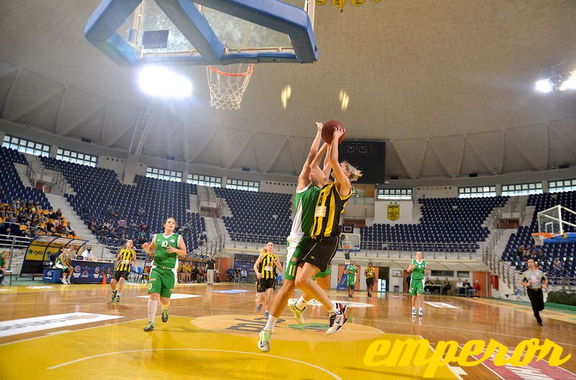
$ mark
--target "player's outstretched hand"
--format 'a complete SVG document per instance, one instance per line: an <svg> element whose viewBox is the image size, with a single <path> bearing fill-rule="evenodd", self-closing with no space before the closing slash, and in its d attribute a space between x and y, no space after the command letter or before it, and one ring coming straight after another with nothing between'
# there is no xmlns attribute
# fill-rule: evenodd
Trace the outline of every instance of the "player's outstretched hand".
<svg viewBox="0 0 576 380"><path fill-rule="evenodd" d="M317 128L318 131L321 131L324 125L322 122L315 122L315 124Z"/></svg>
<svg viewBox="0 0 576 380"><path fill-rule="evenodd" d="M150 247L150 243L147 242L142 244L142 248L146 251L148 251L149 247Z"/></svg>
<svg viewBox="0 0 576 380"><path fill-rule="evenodd" d="M345 134L342 128L338 127L336 128L335 129L333 135L333 139L335 139L335 141L339 142L340 137Z"/></svg>

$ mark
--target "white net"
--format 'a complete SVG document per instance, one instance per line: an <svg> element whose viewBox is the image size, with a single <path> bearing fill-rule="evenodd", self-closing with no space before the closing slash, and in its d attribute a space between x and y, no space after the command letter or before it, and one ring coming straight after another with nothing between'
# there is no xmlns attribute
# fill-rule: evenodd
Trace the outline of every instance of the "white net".
<svg viewBox="0 0 576 380"><path fill-rule="evenodd" d="M544 233L532 233L532 237L534 241L534 245L537 246L543 246L545 240L552 237L552 234Z"/></svg>
<svg viewBox="0 0 576 380"><path fill-rule="evenodd" d="M217 109L230 111L240 109L243 97L255 68L255 64L238 64L224 67L212 66L206 66L207 75L210 94L210 102L211 106Z"/></svg>

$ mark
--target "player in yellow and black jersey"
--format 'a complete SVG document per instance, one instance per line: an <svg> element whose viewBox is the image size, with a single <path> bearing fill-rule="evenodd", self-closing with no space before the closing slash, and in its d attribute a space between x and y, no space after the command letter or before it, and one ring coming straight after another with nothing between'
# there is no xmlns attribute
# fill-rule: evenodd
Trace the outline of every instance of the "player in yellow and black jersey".
<svg viewBox="0 0 576 380"><path fill-rule="evenodd" d="M311 165L310 176L311 180L322 185L316 205L314 216L314 223L310 232L311 239L299 261L299 266L296 276L296 285L304 292L308 293L323 304L330 314L330 326L326 333L332 334L339 330L347 320L345 312L347 307L337 302L334 306L328 296L313 279L316 274L327 269L338 248L340 231L339 224L341 214L344 212L345 206L352 193L351 182L355 181L363 174L347 162L338 163L338 146L340 138L345 132L340 128L335 128L332 141L327 149L326 154L330 157L329 161L333 171L334 182L330 182L319 166L322 154L318 154Z"/></svg>
<svg viewBox="0 0 576 380"><path fill-rule="evenodd" d="M112 290L112 303L119 303L124 284L130 273L132 266L136 261L136 253L133 248L133 240L127 240L126 244L126 248L121 250L116 257L116 265L114 277L110 283Z"/></svg>
<svg viewBox="0 0 576 380"><path fill-rule="evenodd" d="M274 245L272 242L268 242L265 248L261 252L254 265L254 269L257 279L258 302L257 311L260 311L263 304L265 305L265 310L264 314L266 318L268 317L269 309L272 305L273 298L276 284L277 270L283 271L283 267L278 258L274 253Z"/></svg>

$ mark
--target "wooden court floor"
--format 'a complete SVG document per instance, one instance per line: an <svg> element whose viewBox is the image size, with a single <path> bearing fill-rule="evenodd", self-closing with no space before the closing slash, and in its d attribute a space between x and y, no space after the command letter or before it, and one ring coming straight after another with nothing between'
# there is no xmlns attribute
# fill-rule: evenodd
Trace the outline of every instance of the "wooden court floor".
<svg viewBox="0 0 576 380"><path fill-rule="evenodd" d="M105 285L47 285L46 284L0 287L0 379L61 379L65 378L100 379L373 379L401 379L422 378L426 369L412 363L395 366L370 366L364 361L367 350L375 342L425 338L433 348L439 340L455 340L460 346L471 340L495 340L513 349L520 341L530 338L549 339L564 349L563 355L576 355L576 313L548 310L543 311L544 327L537 327L529 307L502 301L434 296L426 296L425 316L413 318L410 314L410 297L400 294L382 294L369 300L363 292L357 293L349 307L349 321L343 330L331 336L324 335L327 321L321 307L312 305L306 311L306 324L298 325L288 312L284 313L273 335L271 352L263 353L256 348L257 334L266 321L256 310L254 286L244 284L178 285L170 309L170 320L164 324L157 318L155 331L147 333L142 330L146 322L147 299L145 285L127 285L119 305L109 304L110 290ZM473 367L440 367L432 378L447 379L548 378L553 379L576 379L576 359L572 358L560 367L551 367L543 360L522 368L496 368L488 361ZM345 293L332 290L332 298L348 301Z"/></svg>

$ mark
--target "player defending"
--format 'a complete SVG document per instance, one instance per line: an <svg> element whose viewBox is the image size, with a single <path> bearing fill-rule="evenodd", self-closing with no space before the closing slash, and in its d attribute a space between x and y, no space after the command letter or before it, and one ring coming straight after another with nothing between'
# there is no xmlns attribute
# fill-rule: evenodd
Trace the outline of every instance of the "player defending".
<svg viewBox="0 0 576 380"><path fill-rule="evenodd" d="M142 244L142 248L149 254L155 256L152 265L152 269L149 276L150 280L149 288L148 292L150 296L148 303L148 317L149 323L143 330L148 332L153 330L155 317L158 301L160 301L162 309L162 322L167 322L169 316L168 309L172 292L176 282L175 273L178 262L178 256L183 257L187 254L186 246L181 235L174 233L176 222L173 217L168 217L164 223L164 234L155 234L151 242Z"/></svg>
<svg viewBox="0 0 576 380"><path fill-rule="evenodd" d="M524 272L522 277L521 286L525 287L527 291L527 294L530 300L534 315L536 319L538 326L542 326L542 320L540 316L540 311L544 310L543 292L541 288L548 289L548 281L546 276L542 271L538 269L535 259L529 259L527 262L528 270Z"/></svg>
<svg viewBox="0 0 576 380"><path fill-rule="evenodd" d="M423 307L423 298L424 288L425 274L429 269L427 263L423 259L422 252L416 252L416 260L413 259L407 269L407 272L411 274L410 281L409 294L412 295L412 315L416 316L416 307L418 307L418 316L424 316Z"/></svg>
<svg viewBox="0 0 576 380"><path fill-rule="evenodd" d="M310 232L314 222L314 210L321 188L310 179L310 165L319 154L319 148L321 140L322 123L316 122L317 133L311 145L309 153L299 175L294 199L293 220L290 234L287 239L287 251L286 266L282 286L274 298L266 326L260 331L258 346L261 351L268 352L270 348L271 335L277 321L294 290L298 259L307 245L311 241ZM291 308L298 323L303 323L302 313L305 309L306 301L312 299L303 295ZM327 288L327 277L330 273L329 270L318 274L318 281ZM331 173L327 160L323 166L327 176ZM322 151L326 151L326 144Z"/></svg>
<svg viewBox="0 0 576 380"><path fill-rule="evenodd" d="M126 248L121 250L116 257L117 262L113 279L111 280L110 284L112 291L112 303L119 303L121 294L126 280L131 272L132 267L136 262L136 254L133 248L133 240L127 240L126 244Z"/></svg>
<svg viewBox="0 0 576 380"><path fill-rule="evenodd" d="M263 249L255 263L253 268L256 274L257 280L257 292L259 296L259 303L258 312L262 304L266 305L264 315L267 319L272 306L272 302L274 298L274 292L276 285L276 280L277 274L276 270L283 271L283 268L278 258L274 253L274 245L272 242L268 242L266 248Z"/></svg>
<svg viewBox="0 0 576 380"><path fill-rule="evenodd" d="M355 181L362 175L360 171L346 162L338 163L338 146L340 137L344 135L344 130L339 127L334 130L332 141L327 153L335 182L331 182L319 166L321 155L317 155L311 164L310 173L311 180L318 183L322 186L314 213L314 222L310 233L312 240L308 245L305 254L299 259L299 266L296 276L296 286L323 304L329 313L330 326L325 333L332 334L340 330L346 321L346 306L339 303L333 304L328 296L313 279L316 274L327 269L338 248L340 232L339 221L348 200L352 194L351 182Z"/></svg>
<svg viewBox="0 0 576 380"><path fill-rule="evenodd" d="M348 295L349 299L352 299L353 297L354 292L357 279L357 268L351 260L350 263L346 268L345 272L343 272L347 274L347 283Z"/></svg>

